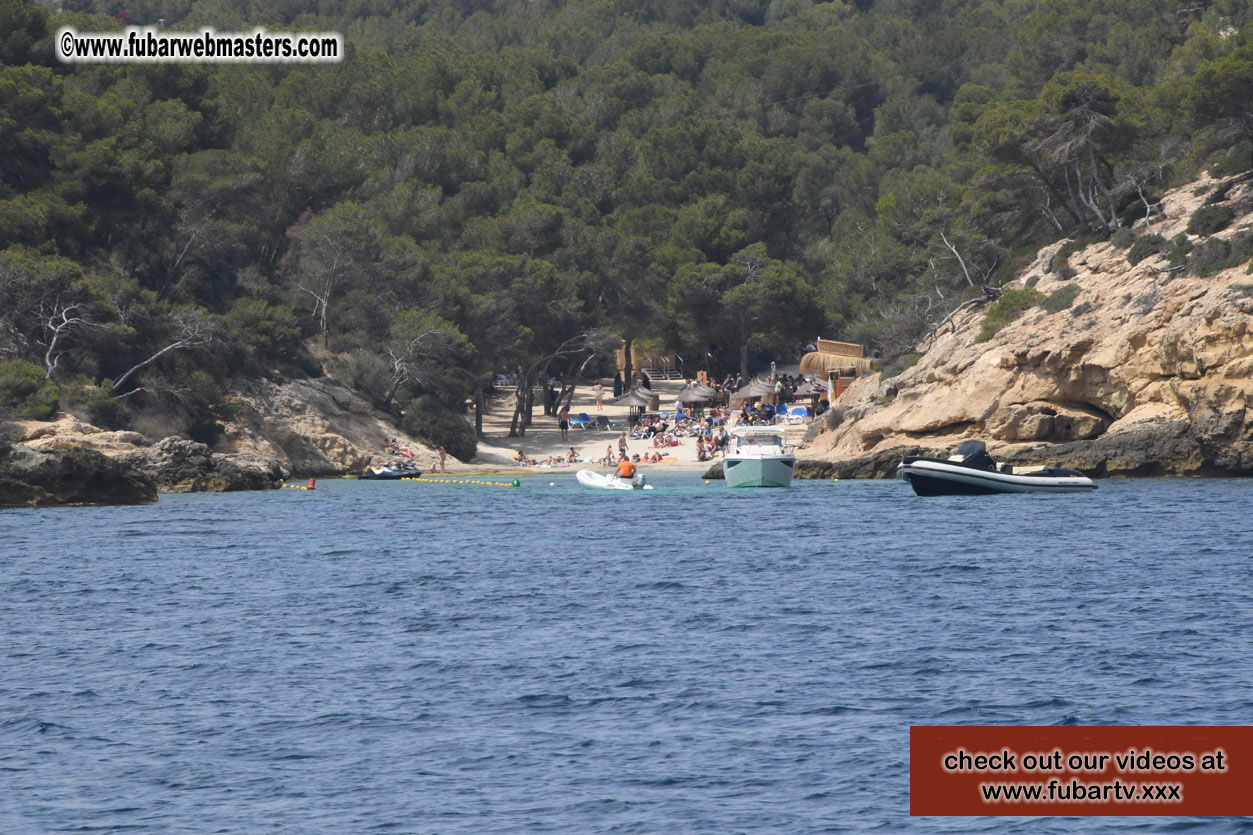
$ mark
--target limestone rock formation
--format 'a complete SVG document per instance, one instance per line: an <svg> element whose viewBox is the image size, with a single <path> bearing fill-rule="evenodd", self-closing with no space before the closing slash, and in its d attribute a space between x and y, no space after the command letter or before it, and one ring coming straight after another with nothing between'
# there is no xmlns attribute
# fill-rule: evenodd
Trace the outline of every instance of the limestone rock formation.
<svg viewBox="0 0 1253 835"><path fill-rule="evenodd" d="M276 459L291 472L307 475L335 475L359 473L367 467L393 460L382 452L390 439L408 446L423 464L433 459L433 452L405 434L375 411L367 400L347 386L330 377L277 383L266 380L248 380L233 392L235 419L226 425L224 434L216 450L234 455L249 455L264 459Z"/></svg>
<svg viewBox="0 0 1253 835"><path fill-rule="evenodd" d="M401 432L355 391L330 378L275 383L267 380L246 380L233 392L234 420L224 425L222 437L213 447L173 437L154 443L137 432L105 430L64 414L52 422L27 421L16 424L19 442L36 451L86 449L124 460L152 475L161 490L174 492L265 489L294 474L319 476L353 474L394 459L383 451L389 440L407 446L424 465L434 458L433 451Z"/></svg>
<svg viewBox="0 0 1253 835"><path fill-rule="evenodd" d="M157 501L157 490L153 479L132 465L87 448L59 449L42 451L0 441L0 507L43 507L67 505L109 505L150 503Z"/></svg>
<svg viewBox="0 0 1253 835"><path fill-rule="evenodd" d="M178 493L197 492L220 492L277 488L286 474L276 459L244 460L214 453L204 444L175 437L169 437L150 447L136 450L120 456L120 460L150 475L161 491Z"/></svg>
<svg viewBox="0 0 1253 835"><path fill-rule="evenodd" d="M977 342L985 311L978 306L964 313L927 343L917 364L889 381L867 375L845 393L820 431L799 452L798 475L856 477L891 476L901 455L946 453L964 438L986 439L993 454L1009 462L1038 462L1078 468L1096 475L1253 474L1253 280L1246 263L1208 277L1183 276L1158 255L1131 266L1124 250L1103 242L1069 256L1073 279L1048 271L1061 243L1043 249L1014 286L1032 285L1046 297L1060 290L1075 296L1070 306L1053 314L1034 306L985 342ZM1163 201L1164 217L1155 219L1153 230L1169 239L1184 232L1190 216L1216 182L1207 180L1169 193ZM1253 196L1247 181L1229 189L1223 202L1238 209L1235 223L1213 237L1226 239L1253 227Z"/></svg>

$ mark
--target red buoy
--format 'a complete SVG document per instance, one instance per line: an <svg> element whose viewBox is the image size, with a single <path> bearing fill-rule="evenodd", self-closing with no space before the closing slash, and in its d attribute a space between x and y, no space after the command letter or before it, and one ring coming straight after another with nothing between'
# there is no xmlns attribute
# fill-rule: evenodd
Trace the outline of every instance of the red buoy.
<svg viewBox="0 0 1253 835"><path fill-rule="evenodd" d="M308 483L307 490L315 490L315 479L311 477Z"/></svg>

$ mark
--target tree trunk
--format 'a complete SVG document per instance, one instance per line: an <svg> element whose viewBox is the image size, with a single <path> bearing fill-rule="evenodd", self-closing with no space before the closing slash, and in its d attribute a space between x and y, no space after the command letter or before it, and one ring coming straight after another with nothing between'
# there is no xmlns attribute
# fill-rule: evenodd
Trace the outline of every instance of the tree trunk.
<svg viewBox="0 0 1253 835"><path fill-rule="evenodd" d="M515 407L507 437L525 437L525 425L521 420L524 410L526 395L532 384L531 374L518 367L518 383L515 392Z"/></svg>
<svg viewBox="0 0 1253 835"><path fill-rule="evenodd" d="M1046 188L1062 206L1066 213L1070 215L1076 225L1082 225L1082 221L1076 212L1044 174L1044 173L1034 161L1028 160L1028 164ZM1069 186L1068 179L1066 184Z"/></svg>
<svg viewBox="0 0 1253 835"><path fill-rule="evenodd" d="M563 404L569 405L572 401L578 375L582 372L582 364L576 369L577 357L572 357L562 377L562 385L554 404L554 413L559 412Z"/></svg>
<svg viewBox="0 0 1253 835"><path fill-rule="evenodd" d="M740 373L745 381L749 381L748 358L748 337L747 330L741 325L740 342Z"/></svg>
<svg viewBox="0 0 1253 835"><path fill-rule="evenodd" d="M474 408L474 424L476 436L480 440L484 438L483 431L483 416L485 409L485 397L481 383L475 386L473 394Z"/></svg>
<svg viewBox="0 0 1253 835"><path fill-rule="evenodd" d="M633 337L629 336L624 338L624 357L623 388L625 392L630 389L631 376L633 371L632 356L632 350Z"/></svg>
<svg viewBox="0 0 1253 835"><path fill-rule="evenodd" d="M401 381L398 379L394 379L385 398L382 408L384 412L391 412L393 401Z"/></svg>

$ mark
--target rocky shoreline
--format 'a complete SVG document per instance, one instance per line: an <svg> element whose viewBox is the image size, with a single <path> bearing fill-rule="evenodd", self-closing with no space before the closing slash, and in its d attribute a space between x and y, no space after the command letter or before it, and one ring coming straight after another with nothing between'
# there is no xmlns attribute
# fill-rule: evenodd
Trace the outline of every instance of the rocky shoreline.
<svg viewBox="0 0 1253 835"><path fill-rule="evenodd" d="M154 479L131 464L115 460L97 451L83 448L43 452L0 441L0 507L44 507L74 505L114 505L145 504L157 501L157 485Z"/></svg>
<svg viewBox="0 0 1253 835"><path fill-rule="evenodd" d="M904 454L947 455L962 439L981 438L998 460L1016 464L1038 463L1078 469L1094 476L1253 475L1253 282L1247 262L1203 276L1182 274L1162 255L1151 255L1133 266L1125 250L1102 242L1061 257L1059 243L1045 248L1009 289L1035 289L1043 299L1066 297L1065 304L1032 306L985 341L980 341L985 309L977 306L961 315L919 351L921 357L913 367L888 380L873 374L857 381L798 454L797 477L889 478ZM1169 241L1181 235L1195 248L1215 239L1224 241L1253 228L1253 192L1247 179L1234 183L1203 180L1166 194L1153 230ZM1209 237L1187 234L1188 221L1211 193L1219 193L1236 218L1227 228Z"/></svg>
<svg viewBox="0 0 1253 835"><path fill-rule="evenodd" d="M434 454L374 411L365 399L332 378L285 382L249 381L233 394L235 420L224 425L221 440L213 446L174 436L155 441L133 431L108 431L65 414L50 422L25 421L15 424L15 438L5 444L6 456L0 463L0 508L86 504L129 504L156 501L157 493L216 492L278 488L286 478L356 474L368 466L392 460L380 452L389 441L398 441L428 461Z"/></svg>

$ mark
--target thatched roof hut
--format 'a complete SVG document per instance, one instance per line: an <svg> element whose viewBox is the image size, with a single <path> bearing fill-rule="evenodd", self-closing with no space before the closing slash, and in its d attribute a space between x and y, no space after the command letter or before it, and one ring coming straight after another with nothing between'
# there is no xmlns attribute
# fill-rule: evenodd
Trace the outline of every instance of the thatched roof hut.
<svg viewBox="0 0 1253 835"><path fill-rule="evenodd" d="M861 375L875 371L875 364L873 360L865 357L863 346L856 344L823 339L818 339L817 351L806 354L801 358L800 367L802 374L812 374L824 380L828 375L839 373Z"/></svg>

